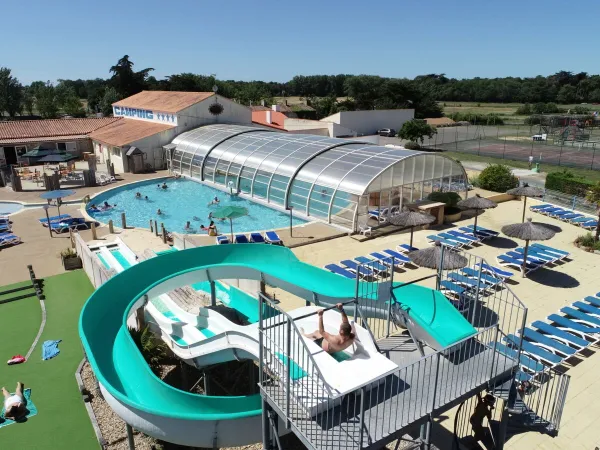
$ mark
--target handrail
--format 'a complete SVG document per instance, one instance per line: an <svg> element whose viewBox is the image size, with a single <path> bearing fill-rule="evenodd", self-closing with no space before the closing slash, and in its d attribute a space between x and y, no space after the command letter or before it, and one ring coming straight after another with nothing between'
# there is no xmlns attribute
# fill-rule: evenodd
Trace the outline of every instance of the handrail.
<svg viewBox="0 0 600 450"><path fill-rule="evenodd" d="M318 314L321 310L325 312L326 311L337 308L337 304L329 307L323 308L307 314L293 318L292 317L292 322L296 320L302 319L305 318ZM264 329L268 329L279 326L280 325L287 322L282 322L282 323L265 327L262 328ZM339 302L343 305L341 306L348 304L354 304L355 302L354 300L350 300L345 302ZM286 317L290 317L291 319L291 316L287 315L288 314L283 311L282 311Z"/></svg>
<svg viewBox="0 0 600 450"><path fill-rule="evenodd" d="M310 350L303 339L298 339L306 352L306 354L313 365L319 377L327 390L329 395L333 396L332 389L326 381L313 356ZM261 315L263 310L262 305L266 299L268 305L277 310L284 315L299 336L302 335L295 323L293 318L280 308L267 297L263 294L259 292L259 297L261 300ZM287 378L291 376L288 370L286 377ZM264 330L261 326L260 330L261 334ZM282 325L286 322L283 322L279 325ZM287 354L288 358L292 355L288 355Z"/></svg>

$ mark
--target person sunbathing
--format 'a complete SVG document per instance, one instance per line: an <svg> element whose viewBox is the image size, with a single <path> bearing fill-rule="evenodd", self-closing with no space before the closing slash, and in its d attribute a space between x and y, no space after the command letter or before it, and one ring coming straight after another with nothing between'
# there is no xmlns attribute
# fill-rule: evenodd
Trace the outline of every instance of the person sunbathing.
<svg viewBox="0 0 600 450"><path fill-rule="evenodd" d="M319 319L319 329L311 334L304 334L303 328L300 330L304 336L312 340L319 346L328 353L331 354L344 350L354 343L356 336L341 303L337 303L336 307L340 312L342 316L342 323L339 329L339 334L335 335L325 331L323 321L323 316L324 310L322 309L318 311Z"/></svg>
<svg viewBox="0 0 600 450"><path fill-rule="evenodd" d="M26 402L24 396L24 384L18 381L15 394L11 395L6 389L5 387L2 387L2 391L4 398L5 418L17 421L27 415Z"/></svg>

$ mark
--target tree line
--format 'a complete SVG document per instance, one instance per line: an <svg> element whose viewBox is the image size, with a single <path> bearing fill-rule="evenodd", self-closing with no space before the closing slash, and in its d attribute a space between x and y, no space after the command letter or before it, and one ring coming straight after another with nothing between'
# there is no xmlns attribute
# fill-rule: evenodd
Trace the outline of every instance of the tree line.
<svg viewBox="0 0 600 450"><path fill-rule="evenodd" d="M75 117L83 117L90 113L101 112L107 115L112 113L111 103L145 90L210 91L216 86L220 94L246 105L257 104L262 101L271 104L274 97L298 96L315 109L317 118L347 110L414 108L416 118L441 117L444 111L438 102L450 101L546 104L561 103L600 102L600 76L562 71L546 77L520 78L483 78L461 79L447 78L444 73L418 76L413 79L383 77L372 75L297 75L287 82L219 80L216 76L187 73L175 74L158 81L152 74L153 68L134 70L134 62L126 55L109 68L110 77L84 80L61 79L55 84L48 81L36 81L24 87L8 68L0 68L0 115L16 116L37 114L45 118L59 117L60 113Z"/></svg>

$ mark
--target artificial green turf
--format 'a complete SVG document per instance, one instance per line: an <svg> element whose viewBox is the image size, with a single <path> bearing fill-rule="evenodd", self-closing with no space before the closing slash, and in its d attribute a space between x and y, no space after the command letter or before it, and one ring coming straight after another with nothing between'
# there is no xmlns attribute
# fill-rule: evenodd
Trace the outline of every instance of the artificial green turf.
<svg viewBox="0 0 600 450"><path fill-rule="evenodd" d="M47 323L39 343L27 363L15 366L8 366L0 360L0 383L12 391L17 381L23 381L32 391L32 398L38 409L38 414L25 423L11 425L0 429L0 448L55 449L98 449L99 447L83 402L79 393L75 377L75 371L83 356L81 344L78 333L78 318L82 306L94 289L84 272L79 270L45 279L44 292L46 296ZM0 355L5 361L14 354L27 351L39 327L41 315L37 297L0 305ZM43 340L63 339L59 346L60 354L52 360L42 361L41 351ZM23 336L15 336L16 332L23 329Z"/></svg>

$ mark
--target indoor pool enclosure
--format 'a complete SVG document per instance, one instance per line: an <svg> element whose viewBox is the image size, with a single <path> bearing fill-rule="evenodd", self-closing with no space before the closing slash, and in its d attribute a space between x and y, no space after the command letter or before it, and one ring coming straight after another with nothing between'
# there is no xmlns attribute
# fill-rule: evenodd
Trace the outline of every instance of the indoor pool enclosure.
<svg viewBox="0 0 600 450"><path fill-rule="evenodd" d="M424 199L433 191L452 191L467 192L467 176L461 164L443 154L408 150L398 147L385 147L357 139L341 139L315 135L282 133L261 128L235 125L220 124L200 127L180 134L165 148L171 171L212 185L219 186L282 209L288 210L353 231L368 223L369 210L398 207Z"/></svg>

